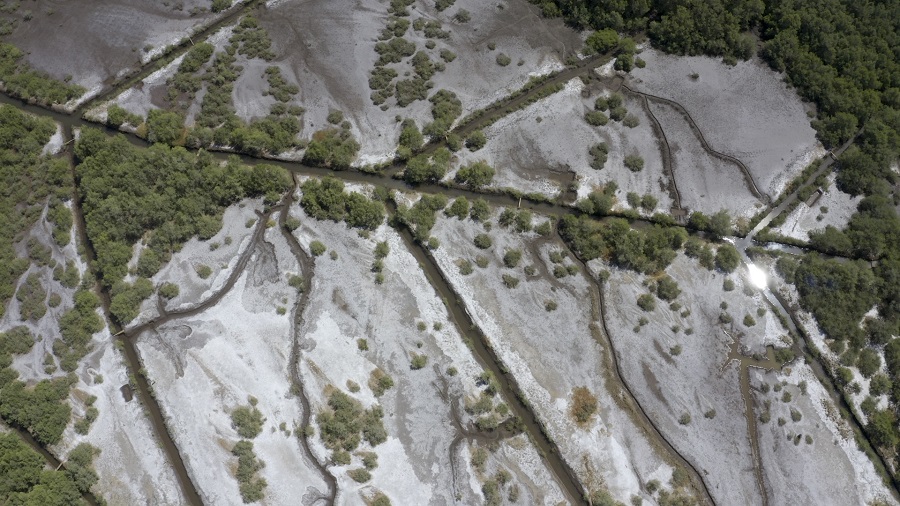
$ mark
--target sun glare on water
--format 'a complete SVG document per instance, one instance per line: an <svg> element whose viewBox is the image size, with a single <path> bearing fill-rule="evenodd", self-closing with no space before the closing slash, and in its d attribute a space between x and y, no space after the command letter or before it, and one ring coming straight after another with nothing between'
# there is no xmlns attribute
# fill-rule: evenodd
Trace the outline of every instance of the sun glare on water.
<svg viewBox="0 0 900 506"><path fill-rule="evenodd" d="M749 279L752 284L757 287L763 289L767 287L767 277L766 273L754 264L749 264L748 267Z"/></svg>

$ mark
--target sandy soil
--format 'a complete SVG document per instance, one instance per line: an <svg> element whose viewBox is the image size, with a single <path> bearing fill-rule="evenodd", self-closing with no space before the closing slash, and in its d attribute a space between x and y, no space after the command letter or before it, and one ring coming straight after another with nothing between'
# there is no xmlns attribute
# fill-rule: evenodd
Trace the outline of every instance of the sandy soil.
<svg viewBox="0 0 900 506"><path fill-rule="evenodd" d="M550 251L563 247L553 242L538 245L535 234L520 235L502 230L497 226L490 232L494 245L487 251L477 250L473 244L473 236L482 231L480 225L441 217L433 232L443 245L434 253L444 274L463 297L468 310L523 389L528 400L548 429L551 437L561 448L562 454L586 485L592 489L607 488L615 498L627 502L633 494L649 497L642 490L643 485L654 478L667 483L671 470L666 459L611 395L602 355L605 351L592 335L590 327L599 323L592 319L588 281L581 273L558 280L547 272L554 267L548 258ZM570 414L573 387L586 386L599 400L599 416L594 417L583 427L578 426ZM489 266L464 276L455 263L461 258L473 261L476 255L484 255L490 259ZM507 248L520 248L524 253L517 269L502 268L502 258ZM503 285L501 274L514 274L522 280L517 288L510 289ZM539 270L537 276L526 276L522 268L527 265L535 265ZM549 299L557 302L557 310L549 312L544 308Z"/></svg>
<svg viewBox="0 0 900 506"><path fill-rule="evenodd" d="M739 166L711 156L704 150L700 140L691 129L686 119L674 108L668 105L650 102L650 108L664 131L672 152L674 175L681 195L682 205L692 211L700 211L710 214L726 208L733 217L745 216L749 217L756 213L763 203L756 199L747 187Z"/></svg>
<svg viewBox="0 0 900 506"><path fill-rule="evenodd" d="M767 373L751 368L751 382L757 413L764 411L763 402L770 401L771 422L759 425L761 457L765 471L764 477L770 504L868 504L877 499L889 504L897 504L867 458L855 445L846 422L837 415L837 411L828 395L808 366L799 363L781 373L771 372ZM763 383L770 385L783 384L780 392L763 393L760 388ZM797 423L791 419L791 408L799 411L803 416ZM805 380L807 393L803 395L798 385ZM791 402L783 402L784 391L791 394ZM779 418L785 419L785 425L779 426Z"/></svg>
<svg viewBox="0 0 900 506"><path fill-rule="evenodd" d="M855 213L862 196L853 197L839 190L834 183L835 176L833 172L828 178L829 184L823 194L815 201L811 207L804 202L799 204L788 216L784 224L773 230L777 233L805 241L809 239L809 232L831 225L841 230L845 228L851 216ZM823 212L822 207L827 208L827 212Z"/></svg>
<svg viewBox="0 0 900 506"><path fill-rule="evenodd" d="M590 93L580 79L573 79L566 84L564 90L499 120L485 131L489 141L486 147L474 153L464 150L459 153L459 166L481 159L487 160L497 171L492 187L512 187L525 192L538 192L555 198L568 173L573 173L579 183L578 197L584 197L598 186L613 181L619 185L617 195L619 208L628 208L625 197L628 192L653 195L660 201L657 209L668 210L672 204L668 191L668 177L664 174L659 144L652 130L650 121L636 100L626 100L628 111L640 119L640 124L634 128L628 128L617 122L611 121L604 127L592 127L582 118L586 112L593 110L593 103L600 93ZM604 141L609 147L608 159L603 169L598 171L591 168L590 147ZM644 158L645 168L636 174L624 166L624 157L636 153Z"/></svg>
<svg viewBox="0 0 900 506"><path fill-rule="evenodd" d="M269 483L262 504L308 503L328 490L312 465L304 460L298 441L277 428L283 422L289 432L301 420L300 401L292 394L288 365L292 342L289 316L276 314L276 307L291 307L297 292L285 283L287 272L297 272L298 266L277 229L270 229L247 268L231 291L216 305L193 317L173 320L140 336L138 346L173 437L204 500L212 504L241 504L237 482L232 473L236 461L229 451L239 437L231 425L230 412L253 396L259 400L258 407L266 419L262 433L253 440L255 454L268 465L259 473Z"/></svg>
<svg viewBox="0 0 900 506"><path fill-rule="evenodd" d="M388 442L373 448L380 458L370 483L361 486L350 479L344 471L359 466L356 456L352 465L330 467L339 480L339 504L358 504L371 486L383 492L396 503L432 504L475 503L482 501L480 482L467 463L470 455L464 443L451 455L453 439L460 434L453 422L453 409L458 410L468 424L468 416L461 412L463 399L476 396L475 377L483 371L463 343L444 306L396 232L383 225L365 240L342 224L309 220L299 207L291 210L304 224L295 232L304 248L317 239L339 255L334 261L328 253L316 259L311 296L304 316L302 374L315 412L326 404L325 388L331 385L346 391L347 381L354 381L363 388L352 396L367 406L377 403L384 408ZM490 460L509 470L520 485L526 504L556 504L563 496L531 444L510 440L502 442ZM379 367L393 378L395 386L377 399L367 386L371 372ZM371 268L377 241L387 241L391 251L384 261L384 284L376 286ZM410 370L411 353L425 354L430 358L425 369ZM315 438L315 449L325 461L331 453ZM360 351L356 342L366 338L369 351ZM445 373L451 365L459 372L454 377ZM417 330L418 321L427 323L426 331Z"/></svg>
<svg viewBox="0 0 900 506"><path fill-rule="evenodd" d="M739 387L738 363L726 360L733 340L724 333L718 322L721 301L726 301L735 323L726 330L752 352L762 351L765 345L777 341L778 325L770 311L760 319L754 311L763 304L761 295L746 296L742 291L743 276L731 275L736 289L726 293L722 287L724 276L699 267L695 261L680 255L666 271L679 284L682 294L675 300L683 307L675 312L659 299L655 311L646 313L636 305L637 296L648 291L642 284L646 276L592 262L592 267L610 269L611 275L605 289L609 327L625 378L638 400L666 437L704 476L714 500L723 504L761 502L761 497L754 478L752 457L743 403ZM741 322L745 313L751 313L758 322L754 327L745 327ZM641 316L650 320L638 333L633 331ZM681 425L678 420L685 412L692 417L689 425ZM703 415L713 408L717 412L712 420ZM675 356L670 350L678 344L682 351ZM689 316L680 316L685 309L690 310ZM687 328L693 328L691 336L684 333ZM681 329L677 333L672 330L677 324Z"/></svg>
<svg viewBox="0 0 900 506"><path fill-rule="evenodd" d="M821 150L807 116L812 106L802 102L795 92L782 81L781 75L774 72L762 61L755 59L729 66L714 58L702 57L673 57L652 49L643 51L639 56L648 63L644 69L634 68L629 83L641 91L679 102L692 116L713 148L740 159L748 166L762 192L775 199L788 181L806 166L808 153ZM690 76L695 73L700 76L695 80Z"/></svg>
<svg viewBox="0 0 900 506"><path fill-rule="evenodd" d="M88 89L88 95L94 94L118 75L135 68L165 47L177 42L215 19L209 11L190 16L191 8L209 6L208 0L181 0L177 3L183 5L183 10L175 10L175 3L166 6L159 2L146 2L138 0L104 0L91 2L88 6L59 0L42 0L28 6L35 16L30 21L20 22L8 40L25 52L31 65L57 79L63 79L71 75L71 81Z"/></svg>

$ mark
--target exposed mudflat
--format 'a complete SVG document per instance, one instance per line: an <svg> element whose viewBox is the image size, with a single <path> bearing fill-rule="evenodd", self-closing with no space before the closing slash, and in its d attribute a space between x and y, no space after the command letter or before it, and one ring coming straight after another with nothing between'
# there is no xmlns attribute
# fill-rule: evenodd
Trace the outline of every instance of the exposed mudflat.
<svg viewBox="0 0 900 506"><path fill-rule="evenodd" d="M643 284L646 276L592 262L592 269L609 269L611 275L604 287L611 337L619 354L622 373L641 405L667 438L702 474L715 501L725 504L738 503L761 503L762 499L754 475L754 464L739 382L738 363L727 358L733 341L724 331L740 338L740 343L754 352L762 351L763 345L777 342L777 321L768 311L764 317L757 317L756 309L762 305L761 295L745 296L742 290L743 280L741 275L731 275L736 289L727 293L723 289L724 275L703 269L694 261L680 254L666 272L678 283L682 293L676 300L682 307L673 311L665 301L658 300L655 311L645 312L636 303L638 296L648 290ZM734 324L723 327L718 323L722 300L728 303L728 313L734 315ZM740 323L745 313L752 313L759 323L748 328ZM646 317L647 323L640 327L640 317ZM711 410L715 410L713 418L705 417ZM690 416L686 423L681 423L685 414Z"/></svg>
<svg viewBox="0 0 900 506"><path fill-rule="evenodd" d="M797 94L783 82L782 77L757 58L729 66L716 59L707 57L677 57L667 55L649 48L639 55L647 64L645 68L634 68L628 83L638 90L678 102L688 111L700 128L713 149L738 158L747 165L761 191L774 199L788 182L806 166L809 152L821 151L821 146L816 140L807 115L812 106L801 101Z"/></svg>
<svg viewBox="0 0 900 506"><path fill-rule="evenodd" d="M562 243L539 239L535 233L518 234L500 229L495 222L490 233L494 244L489 250L479 250L473 244L474 235L484 231L481 226L468 220L440 217L433 233L443 245L433 253L444 275L462 296L467 309L524 391L529 402L568 462L589 490L607 489L617 500L628 501L634 495L652 500L643 487L652 479L668 482L672 470L669 458L617 401L619 387L613 383L604 360L605 349L591 332L600 323L593 316L591 290L587 278L580 271L559 280L549 273L555 266L549 259L550 252L563 249ZM578 425L572 415L573 391L575 387L586 387L598 398L599 412L583 425ZM457 263L461 260L475 261L477 255L485 255L489 263L485 269L475 266L473 274L463 275ZM519 265L515 269L502 266L506 249L518 249L523 253ZM503 274L518 277L521 282L513 289L504 285ZM523 272L524 266L534 266L537 274L530 276ZM556 309L548 310L547 303L556 303ZM575 265L570 257L563 265ZM535 225L545 219L536 216Z"/></svg>
<svg viewBox="0 0 900 506"><path fill-rule="evenodd" d="M469 446L476 443L460 429L477 433L463 407L477 398L476 376L483 372L449 318L448 312L396 231L383 225L365 239L341 223L314 221L297 209L292 210L304 224L295 232L305 249L314 239L323 242L330 252L316 258L310 299L304 314L301 347L301 372L314 412L324 409L330 387L347 391L350 380L362 388L351 395L367 407L377 403L384 409L388 442L365 450L378 453L378 467L372 471L372 481L361 485L349 478L346 471L359 466L356 456L350 466L330 465L329 469L338 479L340 504L360 504L369 489L379 489L396 503L434 504L475 503L482 501L481 484L491 472L505 468L519 487L522 500L529 504L555 504L564 497L531 443L522 437L497 440L483 474L471 467ZM388 243L390 252L383 262L384 283L377 286L371 268L376 242ZM376 397L368 385L372 372L378 368L392 377L395 385L380 397ZM414 371L410 365L413 353L427 355L426 367ZM330 453L316 436L313 447L323 462L329 461ZM365 339L367 350L360 350L358 339ZM488 434L480 437L487 441L497 438ZM457 373L447 373L452 366Z"/></svg>
<svg viewBox="0 0 900 506"><path fill-rule="evenodd" d="M664 172L659 143L648 118L637 100L627 99L624 106L641 121L638 126L629 129L620 122L610 121L604 126L591 126L584 119L584 114L593 110L595 98L609 94L595 85L588 88L580 79L572 79L563 90L499 120L485 130L488 140L486 147L474 153L465 150L458 153L460 166L483 158L497 170L492 186L500 188L509 187L525 192L537 192L553 198L574 178L578 183L578 196L584 197L599 186L614 181L617 185L618 208L628 208L625 197L628 192L653 195L658 201L657 209L667 211L673 204L668 190L669 178ZM609 147L608 158L603 168L598 170L592 168L591 146L605 142ZM642 156L645 167L637 173L625 168L624 158L630 155Z"/></svg>
<svg viewBox="0 0 900 506"><path fill-rule="evenodd" d="M208 0L185 0L169 3L134 0L106 0L92 1L86 4L57 0L41 0L25 4L19 11L30 10L34 16L28 21L20 21L7 40L26 52L28 62L34 67L59 80L68 78L89 90L88 95L94 94L116 77L136 68L167 46L177 42L214 18L208 10ZM191 9L207 9L192 16Z"/></svg>
<svg viewBox="0 0 900 506"><path fill-rule="evenodd" d="M241 504L238 483L233 474L236 459L229 451L240 438L231 423L230 412L239 406L247 404L249 396L255 397L266 420L261 434L252 440L257 457L266 463L260 474L268 483L262 504L311 503L327 493L327 487L311 462L304 461L300 445L292 431L301 421L301 402L291 391L289 360L293 342L290 316L278 313L278 307L291 308L297 291L286 285L286 274L298 272L298 265L277 229L270 229L236 284L216 305L194 316L174 319L139 336L138 346L170 430L194 482L205 501L214 504Z"/></svg>
<svg viewBox="0 0 900 506"><path fill-rule="evenodd" d="M770 504L868 504L876 500L893 505L895 501L868 459L854 444L850 427L840 416L831 399L807 365L798 362L782 373L766 372L751 368L751 382L757 413L763 413L765 402L769 401L771 415L770 422L760 425L760 448L765 472L764 477ZM760 390L763 384L773 387L781 384L780 393L770 389L766 394ZM792 409L802 414L797 422L792 417ZM785 403L783 395L790 392L791 400ZM805 395L800 389L801 382L805 382Z"/></svg>

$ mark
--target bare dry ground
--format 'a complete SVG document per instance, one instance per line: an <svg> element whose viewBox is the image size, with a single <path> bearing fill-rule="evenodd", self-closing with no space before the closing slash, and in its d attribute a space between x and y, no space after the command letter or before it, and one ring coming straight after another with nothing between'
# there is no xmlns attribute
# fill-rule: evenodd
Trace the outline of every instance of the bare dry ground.
<svg viewBox="0 0 900 506"><path fill-rule="evenodd" d="M855 213L862 196L854 197L839 190L834 183L835 175L831 173L828 177L829 184L827 188L823 188L823 194L809 206L805 202L798 205L787 217L784 224L773 230L777 233L805 241L809 239L809 232L831 226L843 230L847 224L851 216Z"/></svg>
<svg viewBox="0 0 900 506"><path fill-rule="evenodd" d="M700 211L710 214L725 209L734 217L741 216L749 217L756 213L763 205L749 190L738 165L716 158L705 151L701 142L683 115L670 105L651 103L650 108L665 133L672 153L674 174L682 199L682 205L692 211Z"/></svg>
<svg viewBox="0 0 900 506"><path fill-rule="evenodd" d="M404 108L397 107L393 97L388 102L388 111L372 104L368 80L378 56L373 48L388 19L387 4L357 1L346 3L318 0L285 0L258 14L261 25L269 31L276 56L275 63L283 67L285 77L300 86L299 102L307 111L304 117L305 131L310 132L327 126L326 117L331 110L341 110L352 125L354 134L361 142L360 164L390 159L394 151L399 133L398 115L415 119L421 125L431 120L430 105L427 101L417 101ZM411 20L419 18L440 20L451 35L449 39L438 39L434 50L425 49L425 36L410 28L404 37L429 54L433 61L440 61L439 51L446 48L456 53L457 58L431 79L434 85L430 94L442 88L456 92L463 104L463 115L483 107L523 85L531 75L541 74L560 67L563 59L581 46L580 37L574 31L564 28L560 20L543 20L537 14L537 9L522 0L507 2L502 10L493 4L473 1L459 1L451 8L439 14L434 8L433 3L419 0L410 8ZM466 24L451 22L450 17L463 7L471 12L472 20ZM509 67L501 67L495 61L498 52L506 52L514 61ZM240 82L235 84L235 97L243 96ZM411 67L404 63L397 66L401 75ZM259 87L249 76L244 83L251 87ZM488 41L496 44L496 51L490 51L487 47ZM520 30L526 24L529 30Z"/></svg>
<svg viewBox="0 0 900 506"><path fill-rule="evenodd" d="M305 249L316 239L324 243L329 252L316 258L309 303L304 313L301 370L314 413L325 408L329 390L336 388L347 391L353 381L361 390L348 393L367 407L378 404L384 409L388 441L371 449L378 455L378 464L369 483L358 484L348 476L347 470L360 467L357 456L350 465L332 465L328 468L338 478L340 504L359 504L372 489L383 491L395 504L473 504L482 501L481 484L499 469L505 469L521 493L520 500L528 504L555 504L564 497L533 446L523 435L505 439L490 434L478 435L463 407L479 398L475 378L483 371L464 343L443 304L397 232L383 225L365 239L341 223L314 221L297 208L293 212L304 223L295 233ZM374 248L380 240L389 244L390 252L383 261L384 283L376 285L371 267L375 259ZM376 369L393 377L394 386L377 398L368 382ZM481 471L471 463L472 447L490 447L488 461ZM410 365L414 353L429 357L425 367L414 371ZM315 449L321 461L328 461L331 453L315 438ZM365 350L360 349L359 339L365 339Z"/></svg>
<svg viewBox="0 0 900 506"><path fill-rule="evenodd" d="M92 1L86 4L59 0L42 0L28 3L19 10L30 10L34 16L28 21L21 21L7 40L26 52L28 62L34 67L60 80L68 78L89 90L88 95L93 94L123 72L137 67L165 47L181 40L199 27L212 21L214 17L208 10L191 15L191 9L209 8L208 0L181 0L169 3L134 0L106 0Z"/></svg>
<svg viewBox="0 0 900 506"><path fill-rule="evenodd" d="M716 59L707 57L674 57L649 48L639 55L648 63L644 69L634 68L628 83L638 90L678 102L690 113L714 149L738 158L748 166L761 191L775 198L787 182L815 158L810 153L821 153L822 149L809 122L808 111L812 111L812 106L802 102L793 89L782 82L781 77L758 59L741 62L734 66L729 66Z"/></svg>

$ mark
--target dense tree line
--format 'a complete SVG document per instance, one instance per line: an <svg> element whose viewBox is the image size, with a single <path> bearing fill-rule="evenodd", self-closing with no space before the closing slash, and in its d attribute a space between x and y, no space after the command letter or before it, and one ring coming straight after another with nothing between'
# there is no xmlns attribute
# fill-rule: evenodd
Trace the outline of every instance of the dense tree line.
<svg viewBox="0 0 900 506"><path fill-rule="evenodd" d="M142 252L138 265L141 277L151 277L185 241L195 235L203 239L211 238L221 227L221 214L225 207L247 197L265 197L267 202L274 203L292 184L289 174L281 168L263 164L248 168L234 158L223 165L207 152L191 153L183 148L156 144L145 150L132 145L123 136L109 137L98 131L87 128L76 145L76 154L80 162L75 170L79 178L87 232L97 254L96 265L100 279L107 288L115 288L113 305L124 322L134 313L127 308L133 305L115 300L117 296L139 303L145 291L138 283L130 287L117 285L126 275L133 244L143 237L147 240L147 248Z"/></svg>
<svg viewBox="0 0 900 506"><path fill-rule="evenodd" d="M0 497L4 497L7 504L17 505L67 506L84 504L81 493L89 489L98 478L92 467L92 461L98 450L83 442L70 452L66 470L56 470L47 468L43 457L12 433L0 433L0 476L4 477L0 482Z"/></svg>
<svg viewBox="0 0 900 506"><path fill-rule="evenodd" d="M687 239L687 232L679 227L667 227L655 226L639 230L632 228L626 219L611 218L601 222L582 216L565 215L560 222L559 228L561 236L581 258L587 260L603 258L620 267L650 274L662 271L673 261Z"/></svg>
<svg viewBox="0 0 900 506"><path fill-rule="evenodd" d="M346 192L342 181L332 177L326 177L320 180L312 179L305 182L301 187L303 195L300 202L305 212L313 218L321 220L344 221L351 227L372 230L378 227L384 220L385 212L383 203L377 200L371 199L357 192Z"/></svg>

